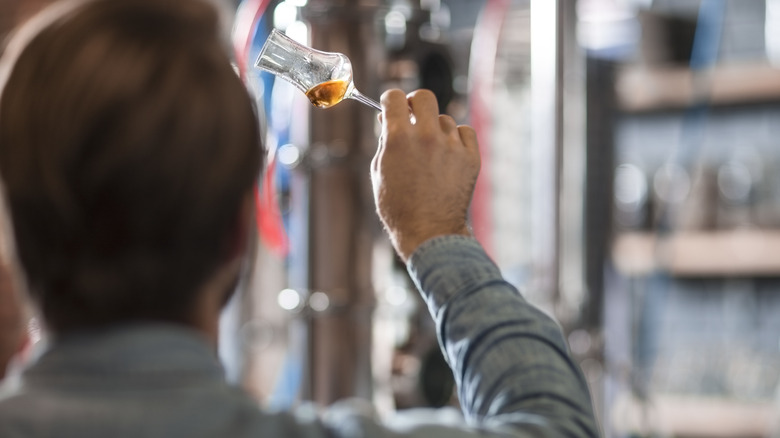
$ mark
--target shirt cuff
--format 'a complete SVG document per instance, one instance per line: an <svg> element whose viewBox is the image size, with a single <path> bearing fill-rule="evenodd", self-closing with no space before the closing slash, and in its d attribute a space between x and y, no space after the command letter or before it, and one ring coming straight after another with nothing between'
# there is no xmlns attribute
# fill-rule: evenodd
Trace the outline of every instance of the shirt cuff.
<svg viewBox="0 0 780 438"><path fill-rule="evenodd" d="M441 307L456 295L474 290L479 286L495 281L502 281L502 276L499 269L486 253L480 244L472 237L457 235L448 235L434 238L427 241L418 247L408 260L407 267L409 274L422 294L427 303L432 315L436 315Z"/></svg>

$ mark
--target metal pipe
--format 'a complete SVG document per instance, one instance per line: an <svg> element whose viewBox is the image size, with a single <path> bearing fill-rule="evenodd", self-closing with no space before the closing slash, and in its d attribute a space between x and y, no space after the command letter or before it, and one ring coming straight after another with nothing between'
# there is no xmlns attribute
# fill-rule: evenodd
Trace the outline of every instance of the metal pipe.
<svg viewBox="0 0 780 438"><path fill-rule="evenodd" d="M310 227L309 290L324 292L334 311L319 312L310 320L309 369L312 400L325 405L346 397L371 398L371 314L375 298L370 277L373 240L378 228L374 213L368 168L377 143L374 131L376 112L355 101L347 100L327 110L312 110L310 127L311 153L315 158L310 177ZM374 69L381 65L382 49L378 46L373 17L377 8L377 2L356 0L328 1L311 0L301 12L310 25L312 46L320 50L344 53L351 59L356 86L371 97L378 91L379 72ZM319 166L315 157L324 157Z"/></svg>

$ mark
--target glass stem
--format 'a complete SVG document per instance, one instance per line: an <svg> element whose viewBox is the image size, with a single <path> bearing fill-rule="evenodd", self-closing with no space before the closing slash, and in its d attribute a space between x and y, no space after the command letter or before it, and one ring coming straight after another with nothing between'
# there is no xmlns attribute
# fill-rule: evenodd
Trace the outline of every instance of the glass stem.
<svg viewBox="0 0 780 438"><path fill-rule="evenodd" d="M361 93L357 89L353 89L353 90L349 97L373 108L381 112L381 107L379 103L371 98L367 97Z"/></svg>

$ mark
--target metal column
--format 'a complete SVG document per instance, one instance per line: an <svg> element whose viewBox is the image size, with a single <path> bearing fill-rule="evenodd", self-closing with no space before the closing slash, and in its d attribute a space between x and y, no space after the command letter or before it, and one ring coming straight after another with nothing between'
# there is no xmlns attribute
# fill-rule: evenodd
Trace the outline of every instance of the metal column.
<svg viewBox="0 0 780 438"><path fill-rule="evenodd" d="M310 234L309 291L324 293L329 304L326 310L312 313L310 328L309 381L310 399L326 405L344 397L371 398L371 313L374 306L374 296L371 280L371 251L379 226L374 211L368 167L377 143L375 134L376 112L355 101L347 100L328 110L312 110L311 119ZM303 10L304 19L310 24L312 46L320 50L345 53L352 61L356 86L366 94L376 98L383 51L377 42L374 20L377 2L355 0L329 1L310 0Z"/></svg>

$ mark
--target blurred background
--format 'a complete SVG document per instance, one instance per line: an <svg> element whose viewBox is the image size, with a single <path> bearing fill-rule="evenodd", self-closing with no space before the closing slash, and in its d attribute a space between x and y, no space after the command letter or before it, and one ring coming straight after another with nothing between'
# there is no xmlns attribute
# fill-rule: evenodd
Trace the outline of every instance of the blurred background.
<svg viewBox="0 0 780 438"><path fill-rule="evenodd" d="M780 370L780 75L780 0L214 0L223 12L226 42L235 54L236 67L256 98L272 161L258 195L258 242L253 273L223 316L221 352L230 379L247 388L263 405L281 409L308 400L326 404L349 396L372 400L383 414L416 407L457 406L452 377L436 344L436 335L425 308L389 244L374 213L368 169L377 142L376 112L350 99L328 110L315 109L293 86L251 68L272 27L316 49L345 53L352 61L356 87L375 99L388 87L433 89L442 111L477 128L484 163L470 214L475 235L523 295L560 321L574 355L587 376L605 437L777 437L780 417L776 396ZM0 0L0 34L4 39L12 27L51 1Z"/></svg>

